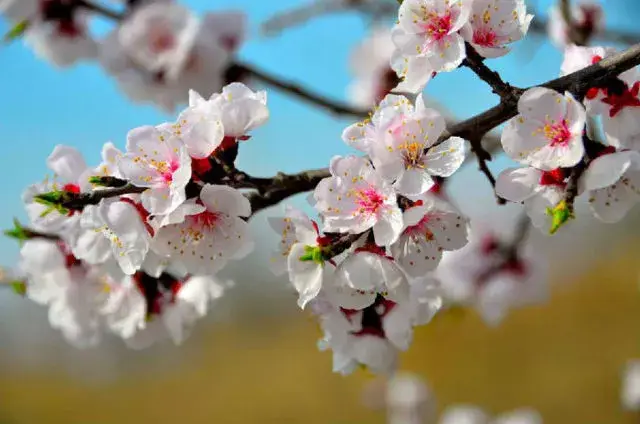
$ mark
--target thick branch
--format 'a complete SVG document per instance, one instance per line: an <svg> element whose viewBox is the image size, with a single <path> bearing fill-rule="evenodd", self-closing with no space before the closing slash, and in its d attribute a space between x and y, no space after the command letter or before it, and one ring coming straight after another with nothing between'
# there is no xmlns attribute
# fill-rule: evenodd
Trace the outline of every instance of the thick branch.
<svg viewBox="0 0 640 424"><path fill-rule="evenodd" d="M271 179L271 183L267 186L262 188L261 193L253 193L248 196L251 203L253 214L263 209L274 205L291 196L301 193L313 190L322 179L331 176L327 167L322 169L312 170L290 175L284 174L280 174L276 177Z"/></svg>

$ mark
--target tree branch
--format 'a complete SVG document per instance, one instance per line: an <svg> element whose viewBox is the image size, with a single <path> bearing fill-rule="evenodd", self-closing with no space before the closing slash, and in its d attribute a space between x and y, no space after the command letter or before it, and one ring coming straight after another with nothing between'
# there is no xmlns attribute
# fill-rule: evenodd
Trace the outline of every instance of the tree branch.
<svg viewBox="0 0 640 424"><path fill-rule="evenodd" d="M465 43L466 53L466 57L462 64L472 70L479 78L487 83L491 87L493 92L502 98L509 97L520 90L503 81L499 73L490 69L484 62L485 58L480 55L470 43Z"/></svg>
<svg viewBox="0 0 640 424"><path fill-rule="evenodd" d="M143 192L148 189L145 187L139 187L129 184L120 187L100 189L87 193L81 193L77 194L68 192L65 193L60 204L63 208L74 210L80 210L84 208L84 206L97 204L102 200L108 198L117 197L128 194L138 194Z"/></svg>
<svg viewBox="0 0 640 424"><path fill-rule="evenodd" d="M125 15L124 14L107 8L100 4L94 2L90 0L76 0L77 5L93 12L108 18L116 21L120 21L124 19Z"/></svg>
<svg viewBox="0 0 640 424"><path fill-rule="evenodd" d="M258 81L312 104L320 107L336 115L344 115L359 118L359 119L368 117L370 111L356 108L349 105L326 97L320 94L311 91L297 84L289 82L252 66L240 63L235 63L229 68L228 75L251 77Z"/></svg>

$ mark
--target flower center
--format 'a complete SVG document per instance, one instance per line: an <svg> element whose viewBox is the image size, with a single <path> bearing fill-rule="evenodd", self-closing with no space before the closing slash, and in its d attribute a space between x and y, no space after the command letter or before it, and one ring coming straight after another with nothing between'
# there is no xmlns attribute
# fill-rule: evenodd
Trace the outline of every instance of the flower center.
<svg viewBox="0 0 640 424"><path fill-rule="evenodd" d="M427 224L428 224L434 216L431 214L425 214L417 224L409 226L405 229L404 234L411 236L423 236L428 241L432 241L435 237L433 233L429 228Z"/></svg>
<svg viewBox="0 0 640 424"><path fill-rule="evenodd" d="M219 221L220 215L216 213L208 211L204 211L196 215L192 215L190 218L192 224L197 227L209 230L215 227L215 226Z"/></svg>
<svg viewBox="0 0 640 424"><path fill-rule="evenodd" d="M149 44L150 48L153 53L161 53L171 49L175 47L176 41L174 36L171 32L166 29L162 27L157 26L152 28L149 35Z"/></svg>
<svg viewBox="0 0 640 424"><path fill-rule="evenodd" d="M373 188L364 188L366 189L355 190L355 202L358 208L358 212L361 214L373 215L377 213L383 205L385 201L385 197Z"/></svg>
<svg viewBox="0 0 640 424"><path fill-rule="evenodd" d="M409 142L405 141L405 142L399 145L398 147L402 152L404 162L407 169L418 168L424 169L424 164L422 163L422 159L424 152L425 144L418 142Z"/></svg>
<svg viewBox="0 0 640 424"><path fill-rule="evenodd" d="M640 99L637 98L640 91L640 81L637 81L630 90L627 85L626 88L621 94L608 93L606 97L602 99L602 102L611 106L609 113L609 117L614 117L626 107L636 107L640 106Z"/></svg>
<svg viewBox="0 0 640 424"><path fill-rule="evenodd" d="M545 136L550 142L551 146L554 147L559 145L562 146L566 146L569 142L572 136L570 130L569 130L567 121L563 119L562 121L554 123L547 123L542 129Z"/></svg>
<svg viewBox="0 0 640 424"><path fill-rule="evenodd" d="M424 30L428 33L430 37L438 41L442 39L450 33L452 26L452 17L450 11L446 11L444 15L440 15L435 12L432 12L427 15L425 21L428 21L424 26Z"/></svg>
<svg viewBox="0 0 640 424"><path fill-rule="evenodd" d="M491 47L495 46L497 39L496 33L489 28L479 28L474 32L473 37L473 43L480 46L487 47Z"/></svg>
<svg viewBox="0 0 640 424"><path fill-rule="evenodd" d="M161 179L168 185L172 182L173 178L173 174L180 166L178 160L172 160L168 162L166 161L157 161L153 159L150 162L151 164L157 171L160 175Z"/></svg>

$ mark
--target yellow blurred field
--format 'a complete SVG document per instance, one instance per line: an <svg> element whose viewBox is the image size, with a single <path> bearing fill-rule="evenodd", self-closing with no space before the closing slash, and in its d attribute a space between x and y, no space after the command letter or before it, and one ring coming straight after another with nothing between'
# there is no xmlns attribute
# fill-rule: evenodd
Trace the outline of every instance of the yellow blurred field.
<svg viewBox="0 0 640 424"><path fill-rule="evenodd" d="M319 333L312 321L299 314L297 319L279 318L198 329L204 341L183 350L188 359L161 372L134 373L114 383L86 385L51 368L47 374L38 369L31 376L22 369L4 372L0 377L0 416L9 424L168 423L183 422L191 424L208 423L383 423L383 413L368 410L361 404L362 388L372 377L363 372L347 378L330 373L330 354L316 351L315 343ZM619 405L620 374L626 360L640 356L640 295L638 287L638 250L620 248L628 253L609 252L593 269L570 284L555 287L550 304L513 312L498 329L487 328L472 312L450 313L437 317L433 323L419 330L412 348L403 358L403 369L416 372L427 378L437 395L440 406L455 402L473 402L497 412L520 406L531 406L539 409L548 424L595 424L638 423L640 417L623 412Z"/></svg>

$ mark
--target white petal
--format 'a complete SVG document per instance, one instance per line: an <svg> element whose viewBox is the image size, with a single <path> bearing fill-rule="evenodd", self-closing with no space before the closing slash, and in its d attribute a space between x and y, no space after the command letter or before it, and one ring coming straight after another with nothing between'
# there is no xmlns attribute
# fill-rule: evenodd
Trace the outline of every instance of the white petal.
<svg viewBox="0 0 640 424"><path fill-rule="evenodd" d="M47 166L59 176L62 178L65 183L72 183L77 184L80 180L80 176L88 168L80 152L74 148L66 146L57 145L47 159Z"/></svg>
<svg viewBox="0 0 640 424"><path fill-rule="evenodd" d="M451 176L461 165L465 159L465 150L464 139L457 137L451 137L438 145L429 149L425 156L424 164L427 170L430 174L445 177Z"/></svg>
<svg viewBox="0 0 640 424"><path fill-rule="evenodd" d="M496 181L495 190L497 195L512 202L520 202L532 196L539 183L541 175L540 171L531 167L523 168L509 168L503 171L498 177Z"/></svg>
<svg viewBox="0 0 640 424"><path fill-rule="evenodd" d="M231 216L236 216L247 217L251 215L251 206L249 201L240 191L227 186L207 184L201 189L200 198L209 211L216 212L221 212Z"/></svg>

